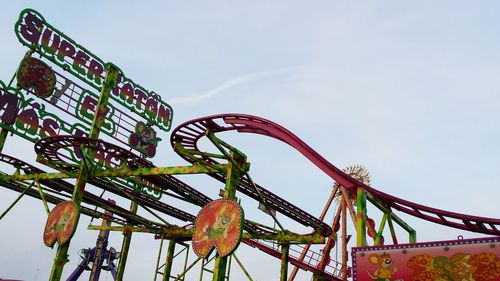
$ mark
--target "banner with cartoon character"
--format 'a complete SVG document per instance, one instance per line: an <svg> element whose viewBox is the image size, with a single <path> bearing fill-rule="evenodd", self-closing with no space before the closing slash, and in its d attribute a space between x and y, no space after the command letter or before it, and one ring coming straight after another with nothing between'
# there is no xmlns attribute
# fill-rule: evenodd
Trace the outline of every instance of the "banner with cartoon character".
<svg viewBox="0 0 500 281"><path fill-rule="evenodd" d="M353 248L353 280L362 280L393 281L397 280L420 281L450 280L455 281L464 280L489 281L500 280L500 237L493 238L471 239L398 245Z"/></svg>
<svg viewBox="0 0 500 281"><path fill-rule="evenodd" d="M241 240L244 217L243 210L240 205L233 201L225 199L219 199L211 202L204 207L197 216L195 223L195 231L192 239L193 243L193 249L198 256L203 258L207 258L214 248L221 257L227 256L233 252L237 247Z"/></svg>

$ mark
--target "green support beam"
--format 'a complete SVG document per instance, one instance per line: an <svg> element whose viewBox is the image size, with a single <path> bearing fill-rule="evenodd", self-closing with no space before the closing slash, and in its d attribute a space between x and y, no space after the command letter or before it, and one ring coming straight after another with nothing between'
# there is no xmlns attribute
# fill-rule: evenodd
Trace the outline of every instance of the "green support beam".
<svg viewBox="0 0 500 281"><path fill-rule="evenodd" d="M9 132L9 131L3 128L1 128L0 131L0 152L2 152L5 145L6 139Z"/></svg>
<svg viewBox="0 0 500 281"><path fill-rule="evenodd" d="M103 263L103 251L105 251L105 243L107 239L106 237L107 231L103 230L102 229L99 233L95 249L95 256L91 270L90 274L89 281L99 281L100 272L102 263ZM102 226L107 226L111 225L111 221L110 220L113 216L111 212L106 211L105 213L105 217L102 221Z"/></svg>
<svg viewBox="0 0 500 281"><path fill-rule="evenodd" d="M101 94L98 101L96 113L93 120L89 134L90 138L98 138L101 130L102 125L105 119L107 105L112 89L116 86L120 73L119 69L112 64L108 64L104 85L101 90ZM71 239L64 244L58 246L50 276L48 281L60 281L64 265L69 261L67 254ZM72 197L72 201L79 207L81 203L85 189L86 183L89 178L89 169L92 167L88 167L83 160L77 175L75 187ZM83 155L91 155L91 151L84 151ZM78 214L75 225L75 229L78 224L79 216Z"/></svg>
<svg viewBox="0 0 500 281"><path fill-rule="evenodd" d="M356 225L357 239L357 246L360 247L365 246L367 245L366 232L366 221L367 217L366 198L366 193L364 189L362 188L357 188L357 221Z"/></svg>
<svg viewBox="0 0 500 281"><path fill-rule="evenodd" d="M397 240L392 223L392 221L396 222L398 225L408 232L409 236L409 243L416 243L417 241L416 236L416 232L413 228L397 215L393 213L390 207L380 200L367 192L367 200L370 202L385 214L388 214L387 220L388 218L389 227L391 230L391 235Z"/></svg>
<svg viewBox="0 0 500 281"><path fill-rule="evenodd" d="M5 211L0 215L0 221L15 205L25 194L34 184L34 182L33 182L22 191L14 201L11 205L9 205Z"/></svg>
<svg viewBox="0 0 500 281"><path fill-rule="evenodd" d="M158 273L159 275L160 262L162 250L163 249L164 237L161 237L160 241L160 245L158 253L157 260L155 267L154 281L158 280L157 279Z"/></svg>
<svg viewBox="0 0 500 281"><path fill-rule="evenodd" d="M249 281L253 281L253 280L248 272L242 263L234 253L233 252L232 256L235 260L245 275L247 277Z"/></svg>
<svg viewBox="0 0 500 281"><path fill-rule="evenodd" d="M45 210L48 216L49 214L50 216L50 212L47 201L46 201L44 193L43 194L42 188L39 182L37 180L36 183L40 196L41 199L44 205Z"/></svg>
<svg viewBox="0 0 500 281"><path fill-rule="evenodd" d="M236 189L238 185L242 173L246 172L245 167L249 167L246 164L246 156L243 154L232 152L230 154L229 162L228 167L226 173L226 183L224 191L224 198L231 200L236 200ZM221 257L217 252L214 268L213 281L225 281L225 276L227 261L227 257Z"/></svg>
<svg viewBox="0 0 500 281"><path fill-rule="evenodd" d="M33 174L16 174L12 175L2 174L0 176L0 180L5 181L40 181L42 180L61 179L76 178L76 172L75 174L71 173L35 173Z"/></svg>
<svg viewBox="0 0 500 281"><path fill-rule="evenodd" d="M166 259L164 267L163 277L162 281L169 281L170 279L172 267L172 265L175 253L174 254L175 249L176 241L172 239L172 240L169 241L169 245L168 247Z"/></svg>
<svg viewBox="0 0 500 281"><path fill-rule="evenodd" d="M376 237L374 243L376 246L381 244L381 242L380 244L383 232L383 230L384 230L388 215L389 214L385 213L384 214L381 221Z"/></svg>
<svg viewBox="0 0 500 281"><path fill-rule="evenodd" d="M217 164L212 167L208 167L197 164L190 166L158 167L152 168L134 168L128 167L114 168L106 168L106 170L101 170L89 171L89 177L132 177L139 176L162 175L200 174L214 173L228 168L228 164ZM78 174L69 172L63 173L46 173L24 174L4 175L0 175L0 180L7 181L22 181L33 180L38 181L42 180L75 178ZM49 166L54 166L49 162L45 162Z"/></svg>
<svg viewBox="0 0 500 281"><path fill-rule="evenodd" d="M117 231L125 233L133 232L150 233L161 235L167 239L175 239L181 241L191 240L194 230L172 225L167 226L163 228L136 227L132 226L113 226L105 227L98 225L89 225L86 229L93 230L104 230ZM308 234L304 235L287 232L281 233L249 233L245 232L242 236L243 239L252 239L271 240L279 243L304 244L310 243L313 244L321 244L325 243L325 238L319 234Z"/></svg>
<svg viewBox="0 0 500 281"><path fill-rule="evenodd" d="M282 244L281 245L281 264L280 277L280 281L286 281L288 277L288 267L289 249L290 245L288 243L284 243Z"/></svg>
<svg viewBox="0 0 500 281"><path fill-rule="evenodd" d="M128 256L130 245L131 244L132 232L130 231L128 232L123 232L123 236L124 236L120 253L120 257L117 269L116 281L122 281L123 279L126 264ZM130 212L134 214L136 214L138 209L138 205L135 201L131 201ZM129 226L131 225L126 225Z"/></svg>

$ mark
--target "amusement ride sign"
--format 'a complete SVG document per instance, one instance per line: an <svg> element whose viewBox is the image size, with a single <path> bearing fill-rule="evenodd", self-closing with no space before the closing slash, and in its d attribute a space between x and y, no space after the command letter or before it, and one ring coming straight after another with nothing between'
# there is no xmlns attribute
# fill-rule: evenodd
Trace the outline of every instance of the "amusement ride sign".
<svg viewBox="0 0 500 281"><path fill-rule="evenodd" d="M22 11L15 26L16 35L20 42L60 67L74 75L95 89L100 90L103 85L107 63L105 63L99 58L67 36L46 22L42 15L31 9L27 9ZM172 116L172 108L167 104L154 92L148 91L128 78L122 76L112 92L111 98L148 121L148 122L157 126L161 129L167 131L170 129Z"/></svg>
<svg viewBox="0 0 500 281"><path fill-rule="evenodd" d="M30 141L35 142L42 138L60 135L88 136L98 105L100 91L103 87L109 64L104 61L46 22L42 15L31 9L25 9L21 13L15 27L16 36L21 43L31 49L20 64L16 76L17 86L13 86L0 82L0 127ZM155 157L157 144L160 140L154 127L165 132L170 130L173 113L171 106L164 102L156 93L147 90L126 77L119 70L120 76L109 96L115 103L106 103L105 117L101 130L112 142L116 141L137 151L145 157ZM162 194L145 186L141 191L159 200ZM71 153L72 162L81 162L81 153L75 147ZM69 76L75 76L90 87L81 86ZM41 55L41 59L31 57L33 51ZM115 178L125 184L125 179ZM130 186L134 186L134 182L126 182ZM62 72L56 71L58 67L62 68ZM99 161L107 161L105 156ZM100 163L106 165L113 163Z"/></svg>
<svg viewBox="0 0 500 281"><path fill-rule="evenodd" d="M469 239L463 239L448 241L432 242L383 246L361 247L352 249L354 277L353 281L360 280L420 280L424 281L431 280L476 280L489 281L500 280L500 237Z"/></svg>

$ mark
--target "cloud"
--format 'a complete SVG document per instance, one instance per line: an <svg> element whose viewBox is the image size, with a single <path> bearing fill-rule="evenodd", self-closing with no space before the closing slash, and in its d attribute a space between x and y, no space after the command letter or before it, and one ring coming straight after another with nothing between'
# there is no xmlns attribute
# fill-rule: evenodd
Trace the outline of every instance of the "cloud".
<svg viewBox="0 0 500 281"><path fill-rule="evenodd" d="M241 84L250 82L267 77L277 75L281 75L286 74L298 69L300 67L296 66L294 67L289 67L281 68L258 72L255 72L238 76L233 78L210 90L202 94L190 96L173 98L168 102L172 105L179 105L194 104L202 102L215 96L225 91L226 90Z"/></svg>

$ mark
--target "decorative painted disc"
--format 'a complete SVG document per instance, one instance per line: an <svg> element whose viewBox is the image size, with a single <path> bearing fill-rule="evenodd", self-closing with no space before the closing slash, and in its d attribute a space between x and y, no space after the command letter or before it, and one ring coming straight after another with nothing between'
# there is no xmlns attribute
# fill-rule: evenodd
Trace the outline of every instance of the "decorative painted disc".
<svg viewBox="0 0 500 281"><path fill-rule="evenodd" d="M44 232L43 238L45 245L52 248L56 241L61 245L65 244L73 235L76 229L76 223L78 218L79 210L77 206L74 202L70 201L65 201L60 203L51 211L49 216L45 227Z"/></svg>
<svg viewBox="0 0 500 281"><path fill-rule="evenodd" d="M207 258L215 246L219 255L222 257L230 255L237 247L241 240L243 226L244 216L243 210L240 205L233 201L225 199L219 199L213 201L202 208L197 217L195 223L195 230L192 241L194 250L198 257Z"/></svg>
<svg viewBox="0 0 500 281"><path fill-rule="evenodd" d="M41 98L45 98L50 96L53 92L55 88L56 80L55 75L53 71L47 64L40 60L35 58L28 57L23 59L20 65L16 76L17 80L18 86L26 90L31 89L35 92L35 95Z"/></svg>

